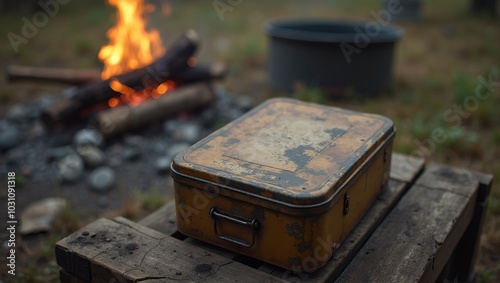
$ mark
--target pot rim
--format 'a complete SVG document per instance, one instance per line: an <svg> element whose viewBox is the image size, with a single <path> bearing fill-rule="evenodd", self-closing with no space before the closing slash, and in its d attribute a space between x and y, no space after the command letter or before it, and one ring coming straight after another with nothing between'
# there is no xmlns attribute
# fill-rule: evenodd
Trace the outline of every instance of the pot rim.
<svg viewBox="0 0 500 283"><path fill-rule="evenodd" d="M343 42L350 43L355 43L355 36L360 32L369 37L370 42L383 43L393 42L397 41L403 37L404 32L400 27L390 24L384 26L374 20L370 21L335 20L320 20L316 19L312 20L290 19L284 20L276 20L265 23L263 27L264 31L269 37L308 42L327 43L339 43ZM328 28L341 28L345 29L352 28L352 32L339 32L317 31L308 31L303 29L318 27L316 26L324 26ZM375 35L370 35L366 33L365 26L371 22L376 22L380 27L380 31ZM356 26L360 29L355 30Z"/></svg>

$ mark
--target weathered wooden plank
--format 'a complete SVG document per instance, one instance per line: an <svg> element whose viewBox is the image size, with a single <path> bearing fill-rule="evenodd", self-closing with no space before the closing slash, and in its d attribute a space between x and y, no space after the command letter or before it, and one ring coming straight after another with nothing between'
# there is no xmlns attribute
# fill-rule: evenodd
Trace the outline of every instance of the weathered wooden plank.
<svg viewBox="0 0 500 283"><path fill-rule="evenodd" d="M138 224L122 218L118 218L114 220L100 219L90 224L68 237L58 242L56 246L58 263L72 275L87 281L100 282L108 282L113 279L119 282L133 282L150 280L156 282L170 282L174 280L187 281L205 280L215 282L232 282L236 280L243 282L279 282L282 281L269 275L210 252L198 249L186 243ZM75 262L82 262L83 268L71 265ZM69 258L78 258L78 261L74 260L61 264Z"/></svg>
<svg viewBox="0 0 500 283"><path fill-rule="evenodd" d="M422 172L425 163L424 159L401 154L397 153L392 153L390 178L393 179L408 183L410 183L415 180L418 175Z"/></svg>
<svg viewBox="0 0 500 283"><path fill-rule="evenodd" d="M477 179L479 183L479 189L474 212L473 218L469 226L457 245L453 254L450 259L450 261L447 265L447 272L442 274L442 279L451 282L475 282L474 263L475 265L479 245L480 237L487 209L489 194L492 185L493 177L492 175L476 172L471 172Z"/></svg>
<svg viewBox="0 0 500 283"><path fill-rule="evenodd" d="M423 174L404 196L398 204L377 229L341 275L336 282L434 282L445 265L458 242L468 226L472 218L479 184L472 174L464 170L435 165L429 165Z"/></svg>

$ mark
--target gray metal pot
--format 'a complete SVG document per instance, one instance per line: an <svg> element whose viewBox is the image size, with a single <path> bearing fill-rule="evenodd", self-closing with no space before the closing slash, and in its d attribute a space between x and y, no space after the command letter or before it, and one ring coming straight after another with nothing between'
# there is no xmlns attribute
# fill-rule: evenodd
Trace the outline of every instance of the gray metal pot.
<svg viewBox="0 0 500 283"><path fill-rule="evenodd" d="M394 43L403 36L402 30L387 23L374 21L364 22L306 20L287 20L267 23L264 28L269 38L268 65L268 71L269 81L272 86L285 91L291 92L297 84L320 87L330 93L343 93L347 88L351 88L360 93L375 93L390 86L392 71Z"/></svg>

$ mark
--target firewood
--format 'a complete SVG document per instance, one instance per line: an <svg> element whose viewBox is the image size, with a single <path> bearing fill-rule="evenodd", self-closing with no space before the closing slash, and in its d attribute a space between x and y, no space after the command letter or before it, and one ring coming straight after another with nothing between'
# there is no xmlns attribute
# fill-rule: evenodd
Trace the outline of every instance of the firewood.
<svg viewBox="0 0 500 283"><path fill-rule="evenodd" d="M175 115L181 112L194 110L208 105L215 100L215 95L211 87L208 83L200 82L201 83L190 84L171 91L164 95L156 99L152 99L136 106L129 105L125 105L100 112L97 116L97 126L105 137L111 137L128 130L134 129L149 123Z"/></svg>
<svg viewBox="0 0 500 283"><path fill-rule="evenodd" d="M57 125L71 123L85 108L121 95L121 93L112 89L110 83L115 80L128 87L138 91L148 88L154 88L163 82L172 78L173 74L179 73L188 66L188 61L193 55L198 45L198 35L191 29L174 42L165 55L158 59L148 66L115 76L108 79L87 85L80 88L69 99L64 99L53 105L45 109L42 113L42 119L48 128L53 128Z"/></svg>
<svg viewBox="0 0 500 283"><path fill-rule="evenodd" d="M101 80L100 71L96 69L81 70L77 69L56 68L36 67L27 66L9 65L6 70L6 78L7 82L26 81L32 81L69 84L72 85L80 85Z"/></svg>
<svg viewBox="0 0 500 283"><path fill-rule="evenodd" d="M97 69L89 69L55 68L39 67L27 66L11 65L6 68L6 82L31 81L50 83L59 83L73 85L82 85L101 80L101 70ZM212 80L216 80L224 78L227 75L228 67L221 63L215 63L213 64L199 64L195 66L186 68L177 74L173 74L172 80L173 80L181 84L185 84L194 82Z"/></svg>
<svg viewBox="0 0 500 283"><path fill-rule="evenodd" d="M173 80L180 84L185 84L202 81L217 80L224 78L227 74L228 70L226 65L222 63L214 63L212 64L199 64L193 67L187 68L183 70L177 74L173 74Z"/></svg>

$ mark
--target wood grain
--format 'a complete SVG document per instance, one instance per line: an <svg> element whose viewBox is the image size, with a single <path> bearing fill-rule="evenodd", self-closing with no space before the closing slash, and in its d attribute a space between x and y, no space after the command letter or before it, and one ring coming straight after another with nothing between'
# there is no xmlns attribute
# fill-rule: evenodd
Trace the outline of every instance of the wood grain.
<svg viewBox="0 0 500 283"><path fill-rule="evenodd" d="M142 219L139 223L140 224L167 235L173 235L177 230L176 222L175 201L169 201L169 202L154 212Z"/></svg>
<svg viewBox="0 0 500 283"><path fill-rule="evenodd" d="M427 167L424 173L406 194L366 243L350 264L344 271L337 282L435 282L472 218L479 184L472 174L467 171L433 164Z"/></svg>
<svg viewBox="0 0 500 283"><path fill-rule="evenodd" d="M100 219L90 224L79 231L57 243L56 247L58 264L70 258L77 258L82 262L86 262L82 268L64 268L67 272L81 279L96 282L109 282L113 280L120 282L161 282L184 281L188 282L205 280L212 282L262 282L283 282L269 275L210 252L198 249L188 244L123 218L117 218L113 220Z"/></svg>
<svg viewBox="0 0 500 283"><path fill-rule="evenodd" d="M397 153L392 153L391 167L390 178L396 180L403 181L401 182L411 183L415 178L418 175L422 172L425 163L423 159L421 158L414 157Z"/></svg>

